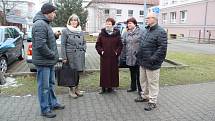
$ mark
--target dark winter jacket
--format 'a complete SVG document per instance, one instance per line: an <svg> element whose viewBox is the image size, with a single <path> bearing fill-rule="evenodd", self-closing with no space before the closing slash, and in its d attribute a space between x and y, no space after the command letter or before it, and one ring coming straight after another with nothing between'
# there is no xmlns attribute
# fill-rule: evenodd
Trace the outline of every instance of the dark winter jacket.
<svg viewBox="0 0 215 121"><path fill-rule="evenodd" d="M38 12L34 18L33 20L32 35L32 61L34 65L45 66L51 66L55 65L58 61L59 57L57 48L56 39L52 29L47 18L40 12Z"/></svg>
<svg viewBox="0 0 215 121"><path fill-rule="evenodd" d="M167 50L167 34L164 29L157 25L150 27L146 27L146 29L143 34L142 37L140 47L137 54L136 53L137 59L138 64L146 68L146 69L155 70L160 68L161 66L161 65L165 59Z"/></svg>

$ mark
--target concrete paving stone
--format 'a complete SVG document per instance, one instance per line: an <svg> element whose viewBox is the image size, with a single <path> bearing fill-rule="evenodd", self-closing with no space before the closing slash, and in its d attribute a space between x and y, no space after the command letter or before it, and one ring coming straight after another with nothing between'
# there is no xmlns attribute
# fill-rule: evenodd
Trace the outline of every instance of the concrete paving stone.
<svg viewBox="0 0 215 121"><path fill-rule="evenodd" d="M127 93L126 90L117 90L116 94L99 95L98 92L85 93L84 97L79 98L75 99L70 98L67 94L63 95L58 95L58 99L62 102L61 103L66 105L66 109L59 111L54 111L57 113L57 117L50 121L80 121L104 121L130 121L153 121L151 120L160 121L175 121L173 120L182 121L195 121L193 120L202 121L215 121L215 106L214 102L215 98L215 82L209 82L211 83L195 84L189 85L169 86L160 88L160 94L158 100L158 108L150 112L144 111L144 107L145 107L147 103L135 103L134 100L137 95L136 93ZM0 121L15 120L10 118L14 116L20 118L21 116L21 120L31 121L45 121L50 120L40 116L40 111L37 96L33 96L22 98L16 98L4 96L0 96Z"/></svg>

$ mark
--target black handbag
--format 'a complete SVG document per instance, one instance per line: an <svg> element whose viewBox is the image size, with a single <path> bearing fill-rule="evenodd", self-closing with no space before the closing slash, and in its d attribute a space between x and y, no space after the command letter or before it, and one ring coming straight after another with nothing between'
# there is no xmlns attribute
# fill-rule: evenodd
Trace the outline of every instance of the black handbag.
<svg viewBox="0 0 215 121"><path fill-rule="evenodd" d="M67 63L61 63L63 64L59 65L58 66L55 71L56 71L56 75L57 81L58 86L71 87L77 86L78 80L78 71L73 69L71 69L70 65Z"/></svg>

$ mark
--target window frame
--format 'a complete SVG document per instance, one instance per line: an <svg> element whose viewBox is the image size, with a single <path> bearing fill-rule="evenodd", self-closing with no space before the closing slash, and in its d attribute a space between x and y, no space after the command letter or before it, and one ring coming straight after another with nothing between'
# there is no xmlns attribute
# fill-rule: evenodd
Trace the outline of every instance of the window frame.
<svg viewBox="0 0 215 121"><path fill-rule="evenodd" d="M162 16L162 22L163 24L167 23L167 13L163 13L161 14ZM164 20L164 18L165 18L165 19Z"/></svg>
<svg viewBox="0 0 215 121"><path fill-rule="evenodd" d="M140 10L139 12L139 16L142 17L144 17L144 10ZM142 13L142 14L141 15L141 13Z"/></svg>
<svg viewBox="0 0 215 121"><path fill-rule="evenodd" d="M128 17L133 17L134 11L135 10L128 10ZM129 13L132 12L132 14Z"/></svg>
<svg viewBox="0 0 215 121"><path fill-rule="evenodd" d="M116 15L119 16L123 15L122 14L122 9L117 9L116 11ZM120 12L120 13L117 12L121 11Z"/></svg>
<svg viewBox="0 0 215 121"><path fill-rule="evenodd" d="M184 10L180 11L180 23L186 23L187 21L187 10ZM184 18L182 18L182 13L184 13Z"/></svg>
<svg viewBox="0 0 215 121"><path fill-rule="evenodd" d="M176 11L173 12L170 12L170 23L174 24L174 23L176 23L177 14ZM172 16L173 13L175 14ZM173 17L173 18L172 18Z"/></svg>
<svg viewBox="0 0 215 121"><path fill-rule="evenodd" d="M105 15L109 15L110 14L110 9L104 9L104 13ZM108 12L107 11L108 11ZM107 13L106 13L107 12Z"/></svg>

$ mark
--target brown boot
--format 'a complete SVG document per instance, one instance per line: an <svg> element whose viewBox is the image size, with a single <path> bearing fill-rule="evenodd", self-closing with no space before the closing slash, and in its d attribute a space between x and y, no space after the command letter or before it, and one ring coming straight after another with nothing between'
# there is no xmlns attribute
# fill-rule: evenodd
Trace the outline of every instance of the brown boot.
<svg viewBox="0 0 215 121"><path fill-rule="evenodd" d="M79 97L78 96L75 92L75 87L70 87L69 90L69 95L73 98L75 99Z"/></svg>
<svg viewBox="0 0 215 121"><path fill-rule="evenodd" d="M80 97L83 96L83 91L80 91L77 85L75 88L75 94Z"/></svg>

